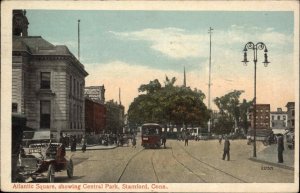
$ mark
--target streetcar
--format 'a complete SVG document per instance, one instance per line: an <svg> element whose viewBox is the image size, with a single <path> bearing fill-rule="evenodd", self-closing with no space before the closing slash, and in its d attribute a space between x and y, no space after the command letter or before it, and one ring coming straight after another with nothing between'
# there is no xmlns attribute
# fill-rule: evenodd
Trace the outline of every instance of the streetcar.
<svg viewBox="0 0 300 193"><path fill-rule="evenodd" d="M141 135L142 141L141 145L145 148L160 148L161 144L161 140L162 128L159 124L153 123L146 123L142 125L141 130Z"/></svg>

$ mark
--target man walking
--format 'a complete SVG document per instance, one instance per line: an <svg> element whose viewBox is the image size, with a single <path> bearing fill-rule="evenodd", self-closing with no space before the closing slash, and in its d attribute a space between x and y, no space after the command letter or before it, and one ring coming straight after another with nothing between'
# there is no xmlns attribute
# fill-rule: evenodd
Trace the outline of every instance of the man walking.
<svg viewBox="0 0 300 193"><path fill-rule="evenodd" d="M227 161L231 160L230 159L230 143L228 138L227 137L226 135L224 145L224 149L223 158L222 158L224 161L227 154Z"/></svg>
<svg viewBox="0 0 300 193"><path fill-rule="evenodd" d="M283 163L283 157L284 145L283 136L281 135L279 135L278 140L277 144L278 142L278 163Z"/></svg>
<svg viewBox="0 0 300 193"><path fill-rule="evenodd" d="M132 147L136 148L136 139L134 134L132 137Z"/></svg>
<svg viewBox="0 0 300 193"><path fill-rule="evenodd" d="M186 133L184 134L185 146L188 146L188 134Z"/></svg>

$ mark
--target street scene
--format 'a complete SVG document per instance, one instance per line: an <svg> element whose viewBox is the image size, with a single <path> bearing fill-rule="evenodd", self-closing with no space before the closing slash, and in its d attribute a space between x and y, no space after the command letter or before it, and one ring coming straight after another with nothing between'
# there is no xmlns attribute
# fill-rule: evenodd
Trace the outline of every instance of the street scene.
<svg viewBox="0 0 300 193"><path fill-rule="evenodd" d="M67 188L81 182L87 190L130 190L169 191L166 184L189 183L193 184L232 183L238 184L269 183L297 183L297 142L299 130L297 120L298 105L296 89L298 77L294 57L295 32L293 11L219 11L107 10L75 10L13 9L11 13L12 59L11 102L9 106L11 118L11 183L14 190L37 184L54 190Z"/></svg>
<svg viewBox="0 0 300 193"><path fill-rule="evenodd" d="M84 153L80 151L75 153L67 152L73 155L75 168L74 173L74 178L70 179L63 174L57 176L57 182L90 183L128 183L132 182L141 183L251 183L255 182L264 183L272 183L277 182L286 183L293 182L294 177L293 170L276 166L266 162L254 162L250 160L252 147L246 144L246 140L237 140L231 141L231 161L222 160L224 144L219 144L218 140L202 141L189 140L189 146L184 146L184 141L172 140L168 140L166 148L154 149L144 149L140 144L140 140L138 140L138 144L136 148L128 147L120 147L109 150L105 149L89 150ZM260 142L257 147L259 151L263 151L266 147ZM285 158L292 155L293 151L285 153ZM269 162L276 162L276 157L275 160L269 160Z"/></svg>

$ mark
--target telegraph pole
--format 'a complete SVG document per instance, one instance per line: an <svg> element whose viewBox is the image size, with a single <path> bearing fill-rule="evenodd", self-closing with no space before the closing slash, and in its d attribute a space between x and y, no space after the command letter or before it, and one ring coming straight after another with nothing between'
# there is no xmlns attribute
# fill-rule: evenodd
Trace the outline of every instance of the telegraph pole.
<svg viewBox="0 0 300 193"><path fill-rule="evenodd" d="M209 62L209 76L208 91L208 109L211 109L210 105L211 97L210 99L211 95L211 38L212 30L213 30L210 26L208 34L209 33L210 35L210 47ZM211 119L210 119L208 123L208 131L210 134Z"/></svg>

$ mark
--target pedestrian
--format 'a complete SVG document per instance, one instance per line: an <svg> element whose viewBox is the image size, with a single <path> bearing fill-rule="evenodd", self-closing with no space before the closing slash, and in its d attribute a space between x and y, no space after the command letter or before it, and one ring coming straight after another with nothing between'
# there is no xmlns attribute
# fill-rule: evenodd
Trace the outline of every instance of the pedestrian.
<svg viewBox="0 0 300 193"><path fill-rule="evenodd" d="M222 158L224 161L227 154L227 161L231 160L230 159L230 143L228 138L226 137L228 136L225 136L224 149L223 158Z"/></svg>
<svg viewBox="0 0 300 193"><path fill-rule="evenodd" d="M185 146L188 146L188 137L187 133L185 133L184 138L185 142Z"/></svg>
<svg viewBox="0 0 300 193"><path fill-rule="evenodd" d="M219 144L223 143L222 142L222 137L223 139L222 135L219 135Z"/></svg>
<svg viewBox="0 0 300 193"><path fill-rule="evenodd" d="M166 137L165 132L162 136L162 144L164 147L165 149L166 147Z"/></svg>
<svg viewBox="0 0 300 193"><path fill-rule="evenodd" d="M71 150L72 152L76 151L76 147L77 143L76 136L73 135L72 137L71 144Z"/></svg>
<svg viewBox="0 0 300 193"><path fill-rule="evenodd" d="M278 140L277 138L278 150L278 163L283 163L283 156L284 146L283 135L279 135Z"/></svg>
<svg viewBox="0 0 300 193"><path fill-rule="evenodd" d="M134 135L133 134L132 143L132 147L136 148L136 139Z"/></svg>
<svg viewBox="0 0 300 193"><path fill-rule="evenodd" d="M82 148L82 152L85 152L86 150L86 141L85 134L82 138L81 142Z"/></svg>

